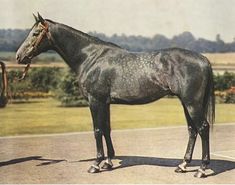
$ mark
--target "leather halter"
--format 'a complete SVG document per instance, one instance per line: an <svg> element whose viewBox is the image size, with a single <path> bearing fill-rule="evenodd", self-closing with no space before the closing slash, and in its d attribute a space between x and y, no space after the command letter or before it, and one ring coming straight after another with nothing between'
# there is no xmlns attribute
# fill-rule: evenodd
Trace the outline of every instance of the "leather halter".
<svg viewBox="0 0 235 185"><path fill-rule="evenodd" d="M62 56L65 57L65 54L64 53L56 43L48 29L49 27L49 25L46 21L42 24L41 22L40 25L42 28L43 29L41 33L40 31L40 37L38 38L37 39L33 44L33 45L32 53L36 52L35 51L38 47L44 37L46 36L51 45L51 46L55 47ZM28 71L30 67L30 62L25 68L23 73L21 77L17 80L19 81L23 80L25 78Z"/></svg>
<svg viewBox="0 0 235 185"><path fill-rule="evenodd" d="M40 25L43 29L41 33L40 31L40 37L38 38L37 39L33 44L32 52L33 54L38 47L45 35L47 35L48 31L48 25L47 23L44 25L40 24ZM16 80L20 81L25 79L25 78L30 67L30 64L32 63L28 63L25 68L21 76L22 77L20 77L17 79ZM33 57L29 57L30 59Z"/></svg>
<svg viewBox="0 0 235 185"><path fill-rule="evenodd" d="M42 31L41 31L39 36L35 42L33 44L33 48L32 50L33 54L38 47L45 35L47 35L48 31L48 27L49 27L47 23L46 24L46 21L44 25L40 23L39 22L40 25L38 26L42 27Z"/></svg>
<svg viewBox="0 0 235 185"><path fill-rule="evenodd" d="M65 56L64 53L56 43L54 39L49 31L49 25L46 21L42 24L41 22L39 26L41 26L43 30L42 31L40 34L40 36L35 42L33 45L33 52L37 49L43 38L46 36L51 45L52 46L57 49L59 53L63 56Z"/></svg>

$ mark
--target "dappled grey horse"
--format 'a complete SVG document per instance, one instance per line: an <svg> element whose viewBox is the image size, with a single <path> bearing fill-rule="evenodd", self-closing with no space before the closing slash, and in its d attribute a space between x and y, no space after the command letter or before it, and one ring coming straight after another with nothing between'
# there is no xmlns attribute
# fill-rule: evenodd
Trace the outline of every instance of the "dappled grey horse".
<svg viewBox="0 0 235 185"><path fill-rule="evenodd" d="M205 171L210 161L209 140L209 124L214 123L214 101L213 78L211 66L208 60L203 56L194 52L177 48L165 49L152 52L146 52L136 53L130 52L112 43L106 42L65 25L44 19L38 14L35 18L36 21L27 37L18 50L16 56L18 63L23 64L30 64L32 58L48 50L54 50L61 55L64 60L77 75L78 82L81 92L88 102L92 116L97 150L97 156L95 161L87 172L94 173L101 171L99 165L105 158L102 139L104 136L107 147L107 159L103 164L102 168L107 170L112 168L113 165L111 160L115 154L110 133L110 104L128 104L132 105L149 103L159 99L167 95L176 95L180 100L183 106L188 126L189 136L188 144L184 158L181 164L176 168L175 172L187 172L186 167L191 161L197 135L201 135L202 147L202 163L195 175L197 177L205 177Z"/></svg>

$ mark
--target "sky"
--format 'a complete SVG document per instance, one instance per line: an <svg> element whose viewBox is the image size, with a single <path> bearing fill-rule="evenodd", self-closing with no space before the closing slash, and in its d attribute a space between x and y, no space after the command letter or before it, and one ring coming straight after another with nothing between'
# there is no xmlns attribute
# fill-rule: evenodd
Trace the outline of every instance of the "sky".
<svg viewBox="0 0 235 185"><path fill-rule="evenodd" d="M17 28L23 29L31 27L34 23L33 13L39 12L45 18L71 26L83 32L95 31L100 33L104 33L109 36L114 34L139 35L151 37L157 34L161 34L170 38L185 31L189 31L197 38L203 38L211 40L215 40L216 34L220 34L221 38L227 42L232 42L235 37L235 0L0 0L0 29Z"/></svg>

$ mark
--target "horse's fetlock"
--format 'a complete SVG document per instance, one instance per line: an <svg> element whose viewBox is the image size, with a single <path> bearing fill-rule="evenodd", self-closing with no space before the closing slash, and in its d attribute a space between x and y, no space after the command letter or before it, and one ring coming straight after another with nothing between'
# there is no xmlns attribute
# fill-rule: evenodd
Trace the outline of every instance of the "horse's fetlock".
<svg viewBox="0 0 235 185"><path fill-rule="evenodd" d="M98 153L97 155L96 162L98 163L102 162L105 158L104 153Z"/></svg>
<svg viewBox="0 0 235 185"><path fill-rule="evenodd" d="M190 163L192 158L192 156L188 153L184 156L184 160L186 163Z"/></svg>
<svg viewBox="0 0 235 185"><path fill-rule="evenodd" d="M210 163L210 158L207 154L202 160L202 166L201 164L202 167L200 168L206 169L207 167Z"/></svg>

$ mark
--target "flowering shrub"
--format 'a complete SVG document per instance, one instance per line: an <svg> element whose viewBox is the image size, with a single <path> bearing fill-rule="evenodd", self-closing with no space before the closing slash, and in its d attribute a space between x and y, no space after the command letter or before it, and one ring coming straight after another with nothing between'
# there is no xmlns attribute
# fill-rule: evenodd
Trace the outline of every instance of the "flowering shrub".
<svg viewBox="0 0 235 185"><path fill-rule="evenodd" d="M215 94L217 103L235 103L235 86L233 86L229 89L224 91L215 91Z"/></svg>

